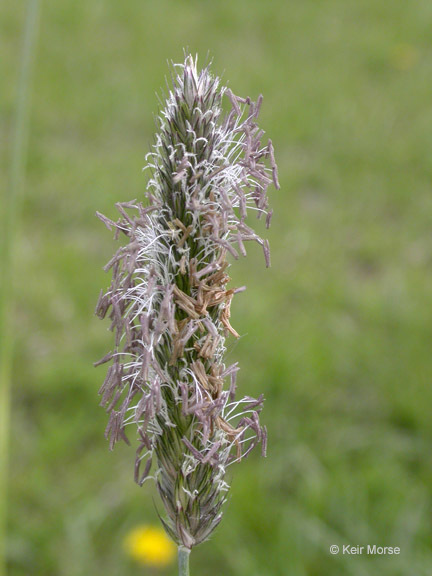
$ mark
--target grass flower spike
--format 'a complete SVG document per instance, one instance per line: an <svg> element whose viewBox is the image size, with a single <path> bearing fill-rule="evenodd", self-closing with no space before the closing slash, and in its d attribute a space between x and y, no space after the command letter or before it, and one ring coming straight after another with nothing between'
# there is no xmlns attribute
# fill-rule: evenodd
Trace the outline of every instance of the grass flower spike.
<svg viewBox="0 0 432 576"><path fill-rule="evenodd" d="M261 95L256 102L236 96L205 68L198 73L196 60L188 55L184 63L173 66L172 85L159 117L155 144L146 159L151 175L147 188L147 204L135 201L116 204L121 217L115 222L98 213L107 227L126 236L127 240L105 267L112 270L112 284L106 293L101 292L96 311L102 319L108 314L115 334L115 349L98 363L111 362L100 393L109 417L106 433L111 449L120 438L127 442L126 429L136 427L139 439L135 468L135 479L141 486L148 477L154 479L166 512L162 521L167 532L178 545L181 573L186 575L189 549L208 538L221 519L221 509L229 488L226 478L227 467L245 457L259 442L265 454L266 432L259 419L263 396L236 398L237 364L227 366L224 362L225 342L229 334L239 337L230 322L230 307L234 295L245 288L229 288L228 259L246 255L246 243L252 240L261 244L267 266L271 264L268 241L262 239L247 222L252 211L269 226L271 217L266 191L271 183L279 187L272 143L261 144L263 133L256 124L262 100ZM224 96L231 109L226 113L221 110Z"/></svg>

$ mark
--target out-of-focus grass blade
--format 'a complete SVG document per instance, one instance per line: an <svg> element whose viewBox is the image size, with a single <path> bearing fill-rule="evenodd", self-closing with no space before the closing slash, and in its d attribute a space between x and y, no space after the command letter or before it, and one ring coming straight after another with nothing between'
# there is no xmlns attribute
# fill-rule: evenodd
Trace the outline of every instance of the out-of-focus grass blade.
<svg viewBox="0 0 432 576"><path fill-rule="evenodd" d="M19 220L24 188L29 127L31 82L37 35L39 7L39 0L29 0L23 34L23 44L20 65L15 117L12 130L12 141L9 185L2 195L3 214L1 226L0 259L1 264L0 285L0 576L6 576L5 546L7 505L7 491L10 397L12 370L12 354L14 337L12 312L13 308L13 292L15 252L16 241L18 237Z"/></svg>

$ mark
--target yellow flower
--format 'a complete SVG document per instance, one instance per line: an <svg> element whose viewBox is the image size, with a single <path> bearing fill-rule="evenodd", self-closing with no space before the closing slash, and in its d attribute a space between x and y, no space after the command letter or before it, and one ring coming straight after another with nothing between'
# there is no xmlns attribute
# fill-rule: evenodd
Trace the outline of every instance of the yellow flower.
<svg viewBox="0 0 432 576"><path fill-rule="evenodd" d="M129 532L126 536L124 542L124 547L127 553L135 560L143 564L159 567L167 566L174 560L176 553L176 548L172 541L167 536L163 530L157 527L147 526L143 525L137 527Z"/></svg>

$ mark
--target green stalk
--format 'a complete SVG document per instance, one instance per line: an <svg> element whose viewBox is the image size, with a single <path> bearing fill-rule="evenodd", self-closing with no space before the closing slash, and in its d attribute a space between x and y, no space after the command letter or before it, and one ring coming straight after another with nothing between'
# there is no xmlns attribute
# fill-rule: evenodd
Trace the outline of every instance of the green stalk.
<svg viewBox="0 0 432 576"><path fill-rule="evenodd" d="M5 544L7 512L7 487L9 452L9 436L13 342L12 299L14 276L15 249L20 211L24 187L29 126L30 100L30 87L34 58L39 6L38 0L29 0L23 37L23 44L20 65L15 117L13 128L13 140L11 153L10 184L3 197L2 202L4 209L3 213L0 262L1 262L0 303L0 576L6 576Z"/></svg>
<svg viewBox="0 0 432 576"><path fill-rule="evenodd" d="M179 576L189 576L189 563L190 549L180 545L178 548L178 558L179 572Z"/></svg>

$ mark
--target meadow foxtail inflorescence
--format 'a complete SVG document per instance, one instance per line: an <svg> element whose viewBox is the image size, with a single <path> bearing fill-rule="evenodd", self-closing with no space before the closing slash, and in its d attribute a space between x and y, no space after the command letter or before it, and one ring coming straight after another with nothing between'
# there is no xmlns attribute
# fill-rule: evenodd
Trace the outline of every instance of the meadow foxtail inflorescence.
<svg viewBox="0 0 432 576"><path fill-rule="evenodd" d="M265 453L266 431L258 419L264 397L235 399L237 364L226 366L224 362L225 340L228 334L239 337L230 323L230 306L234 295L244 289L228 287L228 254L235 259L246 254L245 241L256 241L262 246L266 263L270 265L269 245L246 222L250 210L265 218L268 228L272 212L268 210L267 187L272 183L279 188L272 143L261 144L263 133L256 124L263 96L255 102L236 96L205 68L198 73L196 60L188 55L183 64L173 65L172 86L159 117L155 144L146 159L151 175L147 188L147 205L136 201L116 204L121 217L115 222L98 213L99 217L109 229L127 236L128 242L118 250L104 269L112 271L112 283L107 292L101 292L96 311L102 319L108 313L115 336L115 348L95 365L112 361L99 393L110 417L105 433L112 448L119 439L128 442L125 431L128 425L136 425L139 439L135 468L135 480L141 486L147 478L154 478L167 515L162 521L167 532L184 552L207 539L219 522L227 491L226 472L229 465L241 460L260 442ZM228 97L230 112L222 113L222 98Z"/></svg>

